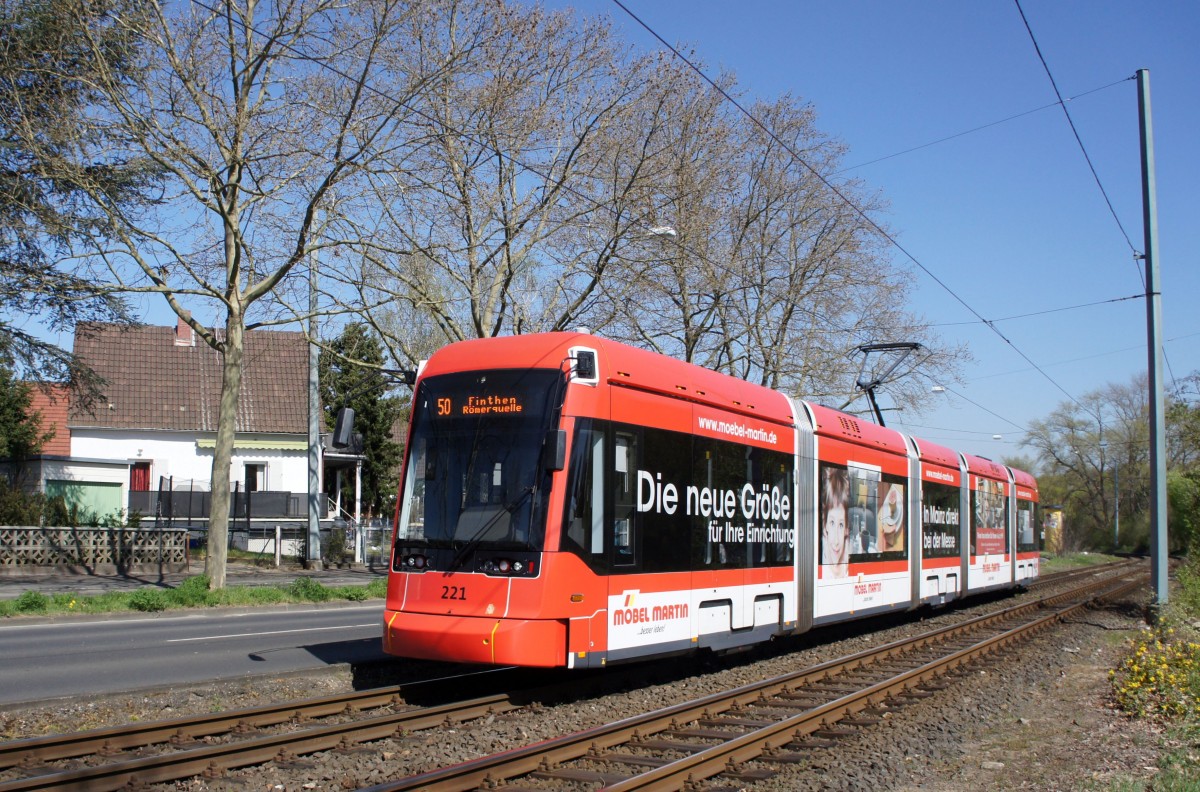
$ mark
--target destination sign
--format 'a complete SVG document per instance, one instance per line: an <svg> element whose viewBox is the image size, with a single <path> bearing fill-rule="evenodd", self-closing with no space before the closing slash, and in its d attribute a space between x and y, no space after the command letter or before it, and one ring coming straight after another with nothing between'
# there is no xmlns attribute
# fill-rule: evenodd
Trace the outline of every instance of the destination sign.
<svg viewBox="0 0 1200 792"><path fill-rule="evenodd" d="M494 414L518 414L523 412L524 406L521 398L516 396L488 395L468 396L458 401L449 397L437 397L435 404L435 414L440 417L456 415L463 416L478 416Z"/></svg>

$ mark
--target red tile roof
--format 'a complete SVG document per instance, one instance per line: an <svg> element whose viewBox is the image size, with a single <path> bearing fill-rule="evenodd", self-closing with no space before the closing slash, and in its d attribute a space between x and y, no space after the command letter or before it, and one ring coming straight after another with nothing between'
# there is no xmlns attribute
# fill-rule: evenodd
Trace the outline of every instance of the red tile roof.
<svg viewBox="0 0 1200 792"><path fill-rule="evenodd" d="M68 392L65 387L57 385L48 386L48 392L35 385L32 385L30 411L40 413L40 427L43 432L54 429L54 436L42 446L40 453L44 455L57 456L70 456L70 432L68 426Z"/></svg>
<svg viewBox="0 0 1200 792"><path fill-rule="evenodd" d="M216 431L222 374L222 357L198 337L193 345L187 336L177 343L178 328L150 326L132 327L90 322L77 327L74 352L107 383L102 389L106 398L98 401L90 413L71 406L70 426L198 431ZM308 346L302 332L260 331L246 332L242 380L235 431L248 432L306 434L308 423Z"/></svg>

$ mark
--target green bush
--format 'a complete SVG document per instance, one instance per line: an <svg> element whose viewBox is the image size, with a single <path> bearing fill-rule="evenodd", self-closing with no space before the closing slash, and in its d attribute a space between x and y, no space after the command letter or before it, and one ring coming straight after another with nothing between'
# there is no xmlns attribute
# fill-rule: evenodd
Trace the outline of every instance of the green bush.
<svg viewBox="0 0 1200 792"><path fill-rule="evenodd" d="M60 495L56 495L47 499L44 512L44 522L45 526L64 527L69 527L77 524L71 521L75 518L73 507L69 508L64 497Z"/></svg>
<svg viewBox="0 0 1200 792"><path fill-rule="evenodd" d="M144 612L156 612L166 610L170 604L168 596L164 591L157 589L140 589L129 595L128 604L131 609Z"/></svg>
<svg viewBox="0 0 1200 792"><path fill-rule="evenodd" d="M386 597L387 587L387 577L381 577L373 580L365 587L368 598L376 598L381 599Z"/></svg>
<svg viewBox="0 0 1200 792"><path fill-rule="evenodd" d="M140 588L130 595L130 607L135 611L141 611L152 613L159 611L166 611L170 604L165 591L155 588Z"/></svg>
<svg viewBox="0 0 1200 792"><path fill-rule="evenodd" d="M358 602L365 601L368 597L368 592L366 588L361 586L342 586L335 590L336 596L341 599Z"/></svg>
<svg viewBox="0 0 1200 792"><path fill-rule="evenodd" d="M38 592L32 591L26 591L16 598L13 604L14 610L18 613L26 614L37 613L45 613L49 605L49 599L44 595Z"/></svg>
<svg viewBox="0 0 1200 792"><path fill-rule="evenodd" d="M347 550L346 531L336 526L331 529L324 542L323 551L323 559L326 563L337 564L344 563Z"/></svg>
<svg viewBox="0 0 1200 792"><path fill-rule="evenodd" d="M198 575L187 578L176 588L171 593L171 598L179 605L186 607L201 607L211 604L213 598L210 589L210 578L206 575Z"/></svg>
<svg viewBox="0 0 1200 792"><path fill-rule="evenodd" d="M1176 577L1179 584L1179 592L1176 596L1177 603L1185 612L1194 616L1200 614L1200 541L1196 541L1190 550L1187 560L1179 566L1176 572Z"/></svg>
<svg viewBox="0 0 1200 792"><path fill-rule="evenodd" d="M298 577L288 588L289 593L298 600L316 602L324 602L332 598L332 591L317 581L307 577Z"/></svg>
<svg viewBox="0 0 1200 792"><path fill-rule="evenodd" d="M16 487L10 487L4 479L0 478L0 525L19 526L35 526L40 524L41 516L45 506L45 497L39 493L28 493Z"/></svg>

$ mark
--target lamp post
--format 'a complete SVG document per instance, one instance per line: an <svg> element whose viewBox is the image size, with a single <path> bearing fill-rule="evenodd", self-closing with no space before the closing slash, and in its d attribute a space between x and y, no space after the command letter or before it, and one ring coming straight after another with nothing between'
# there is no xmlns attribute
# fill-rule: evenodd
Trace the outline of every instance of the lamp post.
<svg viewBox="0 0 1200 792"><path fill-rule="evenodd" d="M1103 490L1105 459L1105 453L1109 443L1101 437L1098 445L1099 447L1101 457L1100 462L1100 473L1101 477L1100 484L1101 500L1102 506L1104 503ZM1116 546L1114 541L1114 550Z"/></svg>
<svg viewBox="0 0 1200 792"><path fill-rule="evenodd" d="M1115 552L1119 547L1119 465L1115 464L1114 467L1114 544L1113 546Z"/></svg>
<svg viewBox="0 0 1200 792"><path fill-rule="evenodd" d="M318 301L317 279L318 275L318 253L314 250L310 252L309 279L309 308L308 327L309 335L307 468L308 472L308 510L306 567L315 570L323 569L320 538L320 477L321 471L319 377L319 348L317 343L318 325L317 315Z"/></svg>

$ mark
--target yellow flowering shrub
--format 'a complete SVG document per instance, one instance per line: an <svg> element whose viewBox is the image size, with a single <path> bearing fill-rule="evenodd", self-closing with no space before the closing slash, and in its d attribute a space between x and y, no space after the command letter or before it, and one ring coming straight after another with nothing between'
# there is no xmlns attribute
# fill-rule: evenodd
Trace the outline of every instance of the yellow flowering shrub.
<svg viewBox="0 0 1200 792"><path fill-rule="evenodd" d="M1200 716L1200 643L1176 638L1173 628L1161 628L1157 630L1143 629L1131 642L1129 654L1110 675L1118 704L1127 713L1142 717L1161 717L1169 719L1195 719Z"/></svg>

